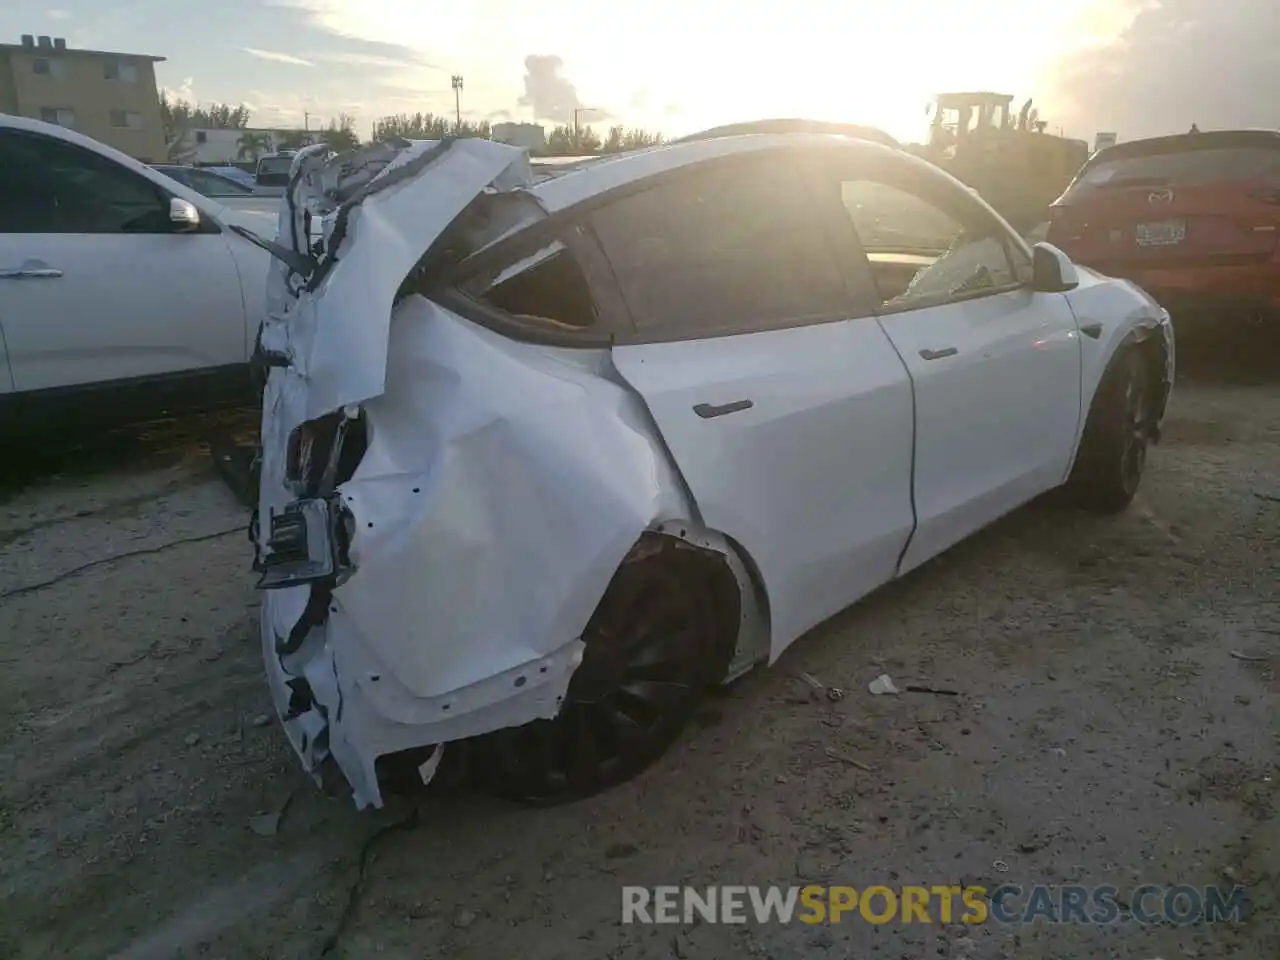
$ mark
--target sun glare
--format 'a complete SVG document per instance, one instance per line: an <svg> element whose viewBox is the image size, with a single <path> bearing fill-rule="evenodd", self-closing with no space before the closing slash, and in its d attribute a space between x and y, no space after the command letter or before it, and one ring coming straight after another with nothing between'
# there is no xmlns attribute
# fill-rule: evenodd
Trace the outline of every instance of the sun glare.
<svg viewBox="0 0 1280 960"><path fill-rule="evenodd" d="M413 0L289 0L314 12L325 27L357 38L414 46L431 62L466 71L469 90L520 95L524 58L529 53L558 54L582 102L624 121L681 132L725 122L769 116L798 116L874 124L908 140L924 133L926 102L939 91L983 89L1005 92L1052 106L1046 66L1083 45L1113 39L1145 0L1064 0L1045 6L1014 0L852 0L839 5L811 0L755 5L716 0L656 0L625 13L594 0L549 0L534 7L503 0L485 0L427 11Z"/></svg>

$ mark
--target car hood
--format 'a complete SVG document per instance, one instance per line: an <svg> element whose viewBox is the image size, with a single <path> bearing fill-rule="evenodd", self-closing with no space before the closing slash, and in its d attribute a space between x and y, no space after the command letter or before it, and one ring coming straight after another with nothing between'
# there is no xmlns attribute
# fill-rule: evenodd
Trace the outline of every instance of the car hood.
<svg viewBox="0 0 1280 960"><path fill-rule="evenodd" d="M275 234L286 244L292 236L304 236L304 211L320 220L323 251L304 278L284 262L274 262L269 282L268 313L262 332L263 349L286 362L306 380L308 418L380 395L384 388L391 312L401 283L445 230L476 197L487 191L506 191L533 183L525 150L488 140L465 139L454 141L410 141L376 144L330 158L322 147L302 151L294 161L291 196L273 202L277 219ZM239 216L257 215L249 201L240 201ZM293 252L309 257L299 242Z"/></svg>
<svg viewBox="0 0 1280 960"><path fill-rule="evenodd" d="M212 211L224 222L245 227L265 239L270 239L275 236L281 203L280 199L254 196L218 198L215 202L219 209Z"/></svg>

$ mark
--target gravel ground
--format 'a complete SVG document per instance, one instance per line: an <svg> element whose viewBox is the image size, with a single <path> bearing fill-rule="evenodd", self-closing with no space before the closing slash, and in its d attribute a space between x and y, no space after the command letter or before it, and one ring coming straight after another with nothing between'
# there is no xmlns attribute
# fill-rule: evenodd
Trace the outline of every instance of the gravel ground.
<svg viewBox="0 0 1280 960"><path fill-rule="evenodd" d="M710 701L681 745L640 779L586 802L540 811L447 792L365 816L305 780L269 712L253 630L255 605L242 510L210 472L207 456L188 428L45 461L0 503L0 836L0 956L8 958L493 958L656 958L1197 957L1257 959L1280 956L1280 817L1276 816L1280 715L1280 593L1276 579L1280 498L1280 390L1273 384L1182 384L1136 505L1118 519L1092 519L1048 502L1032 505L812 632L771 671L757 671ZM620 884L806 883L853 884L1204 884L1240 882L1250 890L1250 919L1237 926L956 926L621 926ZM880 672L959 690L959 696L870 697L866 684ZM800 671L848 691L838 702L811 697Z"/></svg>

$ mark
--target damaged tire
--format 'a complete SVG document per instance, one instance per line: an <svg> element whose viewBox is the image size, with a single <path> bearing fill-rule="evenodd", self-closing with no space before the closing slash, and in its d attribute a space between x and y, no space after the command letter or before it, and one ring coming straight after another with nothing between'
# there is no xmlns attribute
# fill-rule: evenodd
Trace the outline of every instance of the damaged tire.
<svg viewBox="0 0 1280 960"><path fill-rule="evenodd" d="M1122 348L1104 374L1090 411L1075 464L1067 484L1072 499L1080 506L1099 513L1114 513L1124 510L1134 498L1142 475L1151 438L1152 379L1148 365L1137 346L1131 344Z"/></svg>
<svg viewBox="0 0 1280 960"><path fill-rule="evenodd" d="M618 570L583 633L584 655L570 682L558 716L486 735L472 743L472 771L480 786L505 797L535 804L551 804L586 797L632 778L661 756L678 736L710 686L724 677L733 652L739 605L736 581L720 561L682 542L657 538L643 541Z"/></svg>

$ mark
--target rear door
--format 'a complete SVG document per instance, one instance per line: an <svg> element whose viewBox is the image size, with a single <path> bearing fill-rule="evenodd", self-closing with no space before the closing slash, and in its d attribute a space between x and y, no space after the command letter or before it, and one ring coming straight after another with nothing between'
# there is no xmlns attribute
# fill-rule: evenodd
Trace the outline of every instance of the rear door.
<svg viewBox="0 0 1280 960"><path fill-rule="evenodd" d="M154 182L94 152L44 134L0 129L0 313L15 389L22 392L166 375L247 362L245 313L239 273L221 229L210 220L194 233L173 233L168 214L169 197Z"/></svg>
<svg viewBox="0 0 1280 960"><path fill-rule="evenodd" d="M873 303L852 289L836 263L823 226L814 213L806 176L787 153L694 171L612 203L590 218L636 326L635 337L612 348L616 369L644 398L706 524L738 541L758 568L768 592L774 658L801 633L891 578L911 530L912 393L907 373L888 338L872 316Z"/></svg>
<svg viewBox="0 0 1280 960"><path fill-rule="evenodd" d="M910 371L915 391L915 455L914 490L917 527L898 572L909 570L1066 478L1080 420L1081 365L1077 323L1064 295L1033 292L1029 286L1031 257L1000 221L959 185L928 167L896 160L832 170L822 187L844 221L871 267L881 298L880 323Z"/></svg>

